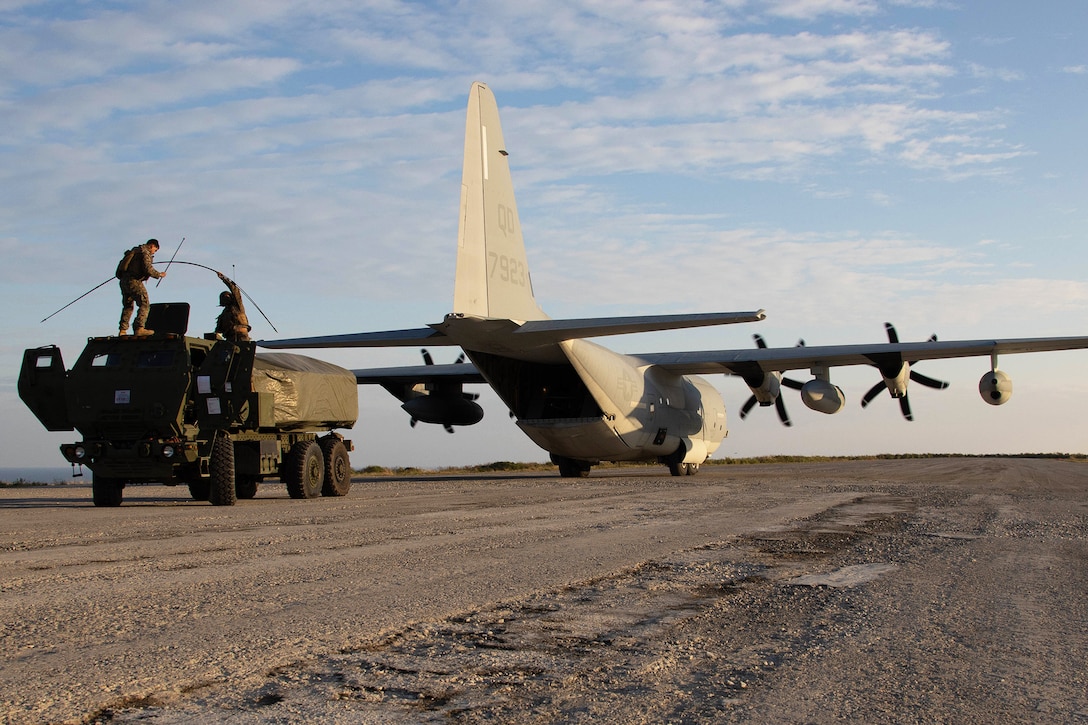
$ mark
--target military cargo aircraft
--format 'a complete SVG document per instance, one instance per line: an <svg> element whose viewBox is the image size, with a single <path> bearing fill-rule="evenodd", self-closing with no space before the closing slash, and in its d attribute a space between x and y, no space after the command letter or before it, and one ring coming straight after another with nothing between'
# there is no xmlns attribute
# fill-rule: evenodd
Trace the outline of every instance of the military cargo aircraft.
<svg viewBox="0 0 1088 725"><path fill-rule="evenodd" d="M876 366L891 397L900 399L904 414L911 418L906 396L909 381L937 387L944 384L914 372L910 365L922 360L988 355L991 362L978 387L985 402L1002 405L1012 394L1011 378L998 368L998 355L1087 348L1088 337L1042 338L902 343L888 325L889 343L836 346L767 347L760 338L755 349L619 354L586 339L612 335L760 321L765 311L552 320L542 310L534 296L496 100L489 87L477 81L470 89L466 128L453 311L441 321L423 328L265 341L259 344L269 348L459 346L464 353L455 364L436 365L424 350L425 365L353 370L359 384L379 384L399 399L412 419L447 427L477 424L484 415L475 394L463 391L466 384L487 383L494 389L524 433L549 454L563 477L585 476L600 461L658 460L674 475L693 474L726 437L726 409L720 393L699 375L724 374L740 376L754 395L741 411L742 418L754 404L777 405L787 424L780 398L783 386L797 388L806 407L831 415L845 407L844 392L830 380L835 366ZM812 378L803 383L782 377L789 370L807 370ZM880 388L864 396L867 404Z"/></svg>

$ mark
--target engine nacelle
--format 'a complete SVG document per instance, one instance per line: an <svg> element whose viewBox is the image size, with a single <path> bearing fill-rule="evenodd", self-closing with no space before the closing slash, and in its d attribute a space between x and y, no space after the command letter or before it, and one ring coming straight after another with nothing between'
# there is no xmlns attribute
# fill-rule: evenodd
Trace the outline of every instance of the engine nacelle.
<svg viewBox="0 0 1088 725"><path fill-rule="evenodd" d="M833 414L842 410L846 402L845 396L842 389L826 380L818 379L813 379L802 385L801 396L804 403L810 409L827 414Z"/></svg>
<svg viewBox="0 0 1088 725"><path fill-rule="evenodd" d="M1011 397L1013 390L1011 377L1006 373L1000 370L994 370L987 372L979 381L979 391L981 396L989 405L1001 405L1007 402Z"/></svg>
<svg viewBox="0 0 1088 725"><path fill-rule="evenodd" d="M483 417L483 409L476 403L461 396L438 396L429 394L418 396L403 403L401 407L415 419L427 423L446 425L468 426L478 423Z"/></svg>
<svg viewBox="0 0 1088 725"><path fill-rule="evenodd" d="M904 360L896 376L890 377L885 375L883 369L881 372L886 386L893 398L902 398L906 396L907 388L910 378L910 364Z"/></svg>
<svg viewBox="0 0 1088 725"><path fill-rule="evenodd" d="M781 387L781 374L772 372L764 375L762 381L758 386L754 386L748 383L750 389L753 395L760 406L770 406L774 404L780 393Z"/></svg>

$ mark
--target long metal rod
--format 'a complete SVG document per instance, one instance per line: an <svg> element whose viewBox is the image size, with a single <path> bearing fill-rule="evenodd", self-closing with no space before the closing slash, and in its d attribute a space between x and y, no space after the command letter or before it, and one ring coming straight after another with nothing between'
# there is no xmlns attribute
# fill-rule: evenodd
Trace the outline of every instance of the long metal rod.
<svg viewBox="0 0 1088 725"><path fill-rule="evenodd" d="M103 286L111 281L116 279L116 277L112 276L90 290L81 295L53 313L40 321L41 324L65 309Z"/></svg>
<svg viewBox="0 0 1088 725"><path fill-rule="evenodd" d="M239 289L242 293L253 305L260 313L276 333L278 330L274 325L260 307L246 291L239 286ZM173 263L193 266L205 269L216 273L217 275L221 274L218 270L202 264L178 260L174 260Z"/></svg>
<svg viewBox="0 0 1088 725"><path fill-rule="evenodd" d="M171 258L168 262L164 269L164 275L173 262L176 256L184 242L186 238L183 236L179 244ZM157 288L161 282L161 276L157 281L155 287Z"/></svg>

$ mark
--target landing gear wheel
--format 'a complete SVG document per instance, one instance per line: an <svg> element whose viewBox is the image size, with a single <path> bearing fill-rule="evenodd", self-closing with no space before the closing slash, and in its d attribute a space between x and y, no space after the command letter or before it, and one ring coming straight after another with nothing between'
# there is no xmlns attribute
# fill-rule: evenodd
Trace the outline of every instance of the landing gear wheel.
<svg viewBox="0 0 1088 725"><path fill-rule="evenodd" d="M318 497L321 493L324 479L324 461L320 446L313 439L296 442L292 447L284 464L284 482L291 498L297 499Z"/></svg>
<svg viewBox="0 0 1088 725"><path fill-rule="evenodd" d="M680 476L684 475L685 471L685 464L678 462L674 462L670 461L667 465L670 473L673 476Z"/></svg>
<svg viewBox="0 0 1088 725"><path fill-rule="evenodd" d="M257 492L260 481L260 476L250 475L236 475L235 491L238 499L253 499Z"/></svg>
<svg viewBox="0 0 1088 725"><path fill-rule="evenodd" d="M685 475L692 476L697 474L700 468L700 464L694 463L688 463L684 464L685 468Z"/></svg>
<svg viewBox="0 0 1088 725"><path fill-rule="evenodd" d="M121 505L123 496L123 483L116 479L101 477L94 473L92 481L92 493L94 506L99 507L117 507Z"/></svg>
<svg viewBox="0 0 1088 725"><path fill-rule="evenodd" d="M235 465L234 448L233 442L227 434L221 432L216 434L212 444L210 463L210 487L208 499L211 504L217 506L226 506L235 505L236 499Z"/></svg>
<svg viewBox="0 0 1088 725"><path fill-rule="evenodd" d="M552 461L558 466L559 470L560 476L564 478L584 478L589 476L593 464L586 461L572 459L560 456L552 456Z"/></svg>
<svg viewBox="0 0 1088 725"><path fill-rule="evenodd" d="M324 460L324 480L321 491L323 496L346 496L350 490L352 472L348 450L341 439L334 437L329 437L322 440L320 445Z"/></svg>

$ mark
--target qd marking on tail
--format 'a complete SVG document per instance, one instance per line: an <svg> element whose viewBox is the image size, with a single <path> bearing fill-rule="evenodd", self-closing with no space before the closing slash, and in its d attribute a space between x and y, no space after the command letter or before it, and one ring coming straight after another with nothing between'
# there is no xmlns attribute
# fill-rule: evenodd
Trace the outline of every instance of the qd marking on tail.
<svg viewBox="0 0 1088 725"><path fill-rule="evenodd" d="M516 214L513 209L501 204L497 206L498 226L501 231L507 235L515 234L517 229Z"/></svg>

